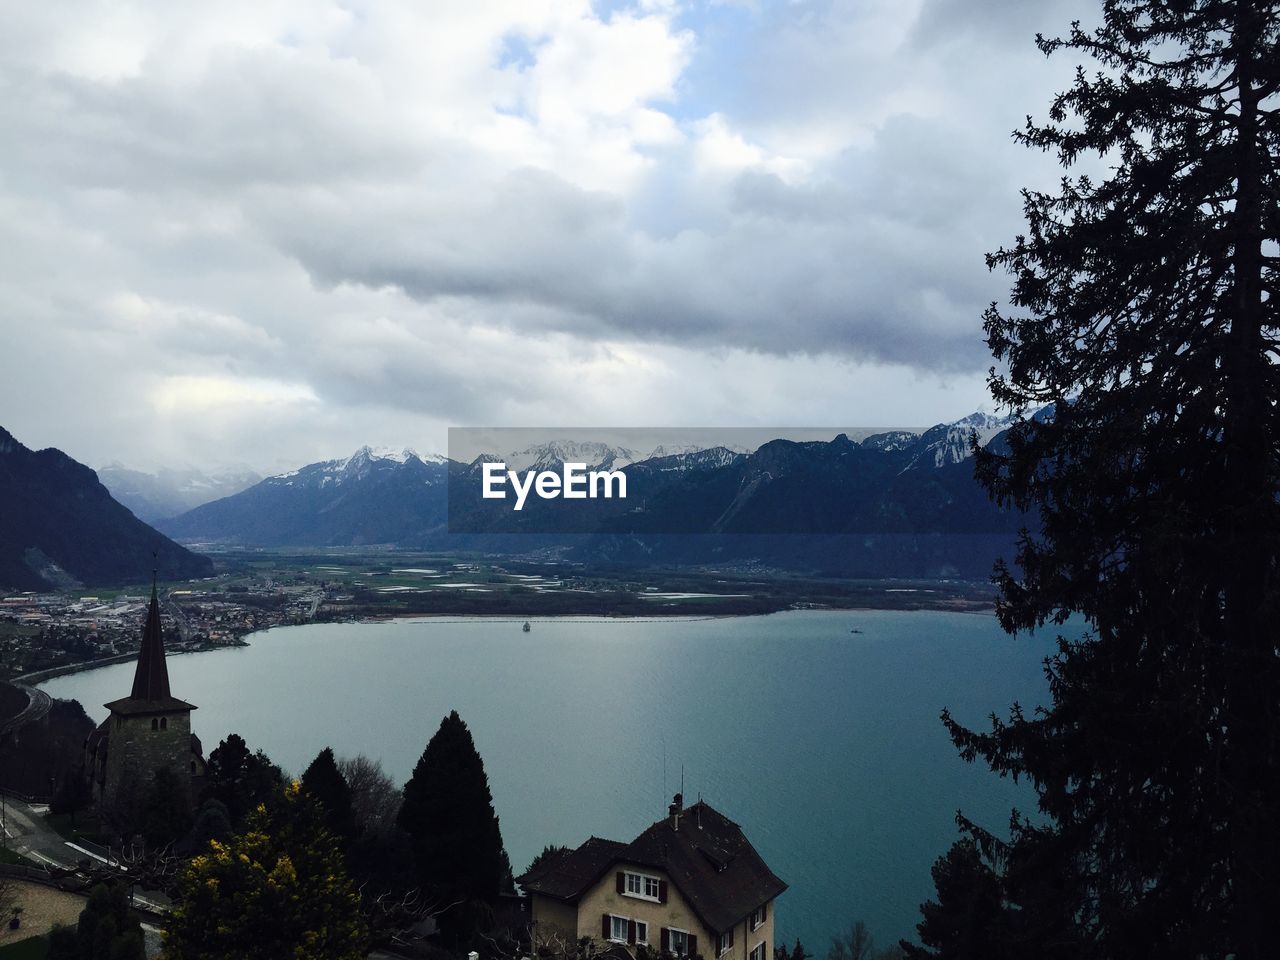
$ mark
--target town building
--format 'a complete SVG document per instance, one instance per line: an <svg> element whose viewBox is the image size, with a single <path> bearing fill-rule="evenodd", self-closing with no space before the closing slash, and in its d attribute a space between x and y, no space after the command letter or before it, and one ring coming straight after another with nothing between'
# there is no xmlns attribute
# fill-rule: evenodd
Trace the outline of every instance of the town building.
<svg viewBox="0 0 1280 960"><path fill-rule="evenodd" d="M629 844L593 837L574 850L551 857L517 880L529 898L533 947L567 947L585 937L634 954L640 945L678 957L700 957L710 960L773 960L774 902L787 886L770 870L738 825L701 800L686 809L677 793L666 818L655 822Z"/></svg>
<svg viewBox="0 0 1280 960"><path fill-rule="evenodd" d="M193 781L205 774L200 740L191 732L191 713L196 706L171 696L157 590L153 587L130 696L103 705L111 712L86 741L85 769L88 773L93 797L101 812L117 825L132 825L158 770L165 767L175 775L181 791L191 798Z"/></svg>

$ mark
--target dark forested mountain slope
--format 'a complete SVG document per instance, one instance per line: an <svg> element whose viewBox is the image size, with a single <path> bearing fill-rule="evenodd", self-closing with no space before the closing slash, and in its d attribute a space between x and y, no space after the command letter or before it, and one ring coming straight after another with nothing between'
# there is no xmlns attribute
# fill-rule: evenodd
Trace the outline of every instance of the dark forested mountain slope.
<svg viewBox="0 0 1280 960"><path fill-rule="evenodd" d="M137 518L113 498L91 469L55 449L31 451L0 427L0 585L12 588L38 590L80 583L87 586L147 581L155 567L164 579L189 579L212 574L212 561L182 547Z"/></svg>

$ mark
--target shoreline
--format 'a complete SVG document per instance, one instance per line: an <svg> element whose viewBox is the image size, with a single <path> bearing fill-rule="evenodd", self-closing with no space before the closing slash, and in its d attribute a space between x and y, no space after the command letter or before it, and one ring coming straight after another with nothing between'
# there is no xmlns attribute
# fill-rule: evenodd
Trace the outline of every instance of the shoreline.
<svg viewBox="0 0 1280 960"><path fill-rule="evenodd" d="M233 644L221 644L193 650L189 649L166 651L168 657L250 647L249 638L275 629L337 624L411 623L416 622L464 625L478 623L534 624L562 620L570 620L581 623L613 624L686 623L773 616L785 613L885 612L890 613L948 613L972 615L994 616L994 607L980 608L919 607L915 608L858 606L854 607L817 607L774 611L681 616L639 615L601 616L597 614L568 614L521 617L445 614L395 614L361 617L344 620L270 624L244 635ZM7 682L16 686L36 689L49 680L137 660L138 653L128 653L51 668L9 678Z"/></svg>
<svg viewBox="0 0 1280 960"><path fill-rule="evenodd" d="M136 661L139 653L133 652L49 668L25 674L10 677L5 681L15 686L37 689L42 683L59 677L129 662ZM241 638L236 643L213 645L199 649L165 650L166 658L191 654L204 653L227 649L240 649L250 645Z"/></svg>

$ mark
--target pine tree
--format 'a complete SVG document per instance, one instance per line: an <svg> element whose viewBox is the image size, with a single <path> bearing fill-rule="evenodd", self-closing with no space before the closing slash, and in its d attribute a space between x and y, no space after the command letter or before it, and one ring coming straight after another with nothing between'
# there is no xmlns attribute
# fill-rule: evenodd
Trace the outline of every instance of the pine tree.
<svg viewBox="0 0 1280 960"><path fill-rule="evenodd" d="M917 927L923 947L903 941L901 946L909 960L998 960L1017 955L1010 947L1010 921L1000 879L992 868L982 857L977 844L972 839L966 838L954 844L948 852L935 863L932 874L938 899L921 905L923 918Z"/></svg>
<svg viewBox="0 0 1280 960"><path fill-rule="evenodd" d="M1280 944L1280 753L1277 749L1280 697L1275 625L1280 522L1277 506L1277 238L1280 234L1280 12L1275 4L1224 0L1104 0L1102 27L1037 42L1046 54L1066 48L1096 58L1100 72L1079 71L1041 126L1029 120L1019 139L1032 148L1056 152L1064 167L1094 153L1111 169L1107 178L1066 177L1056 193L1023 191L1028 233L987 259L1013 275L1012 313L992 306L986 316L987 341L1004 368L990 379L996 401L1020 412L1051 406L1013 428L1006 451L979 451L978 474L998 501L1031 511L1040 528L1021 539L1016 569L999 569L1001 623L1010 632L1051 624L1068 627L1048 668L1053 703L1031 717L1019 709L981 735L945 718L962 755L1032 782L1044 822L1015 819L1012 842L995 857L1020 894L1050 915L1028 924L1022 956L1046 956L1069 917L1074 957L1263 957ZM1058 884L1058 902L1034 888L1031 865Z"/></svg>
<svg viewBox="0 0 1280 960"><path fill-rule="evenodd" d="M240 827L248 815L260 804L271 802L284 786L282 771L260 750L255 753L250 752L243 738L233 732L211 752L207 763L204 799L218 799L227 809L233 826Z"/></svg>
<svg viewBox="0 0 1280 960"><path fill-rule="evenodd" d="M454 903L495 903L500 892L511 887L510 869L482 760L466 725L454 710L446 717L428 743L405 788L398 823L411 839L420 884L444 906Z"/></svg>
<svg viewBox="0 0 1280 960"><path fill-rule="evenodd" d="M261 805L248 816L245 833L225 843L211 841L208 852L193 859L179 881L179 903L172 913L165 940L166 960L273 960L282 956L302 960L363 960L367 952L367 929L358 894L348 878L337 841L325 826L326 812L296 782L284 790L278 805Z"/></svg>
<svg viewBox="0 0 1280 960"><path fill-rule="evenodd" d="M325 810L329 831L345 845L349 845L358 832L349 785L339 769L332 749L326 746L311 763L301 778L302 787L316 799Z"/></svg>

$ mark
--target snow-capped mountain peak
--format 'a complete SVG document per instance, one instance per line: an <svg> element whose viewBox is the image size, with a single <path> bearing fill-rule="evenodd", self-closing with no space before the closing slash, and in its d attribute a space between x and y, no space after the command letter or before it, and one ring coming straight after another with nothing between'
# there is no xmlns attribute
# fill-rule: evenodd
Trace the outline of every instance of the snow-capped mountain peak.
<svg viewBox="0 0 1280 960"><path fill-rule="evenodd" d="M976 432L979 446L984 447L997 435L1012 426L1016 419L1013 415L1003 417L983 412L976 412L956 421L937 425L924 432L919 439L924 447L913 459L906 469L930 466L939 467L961 462L971 456L970 437Z"/></svg>
<svg viewBox="0 0 1280 960"><path fill-rule="evenodd" d="M705 444L691 443L676 443L656 446L644 459L655 459L701 453L708 450L726 451L733 454L747 455L753 451L740 446L724 444L709 446Z"/></svg>
<svg viewBox="0 0 1280 960"><path fill-rule="evenodd" d="M554 440L546 443L534 445L499 458L506 463L508 469L518 471L553 469L564 463L585 463L588 469L610 468L615 469L628 465L639 458L636 452L627 448L610 446L604 443L591 441Z"/></svg>
<svg viewBox="0 0 1280 960"><path fill-rule="evenodd" d="M271 483L283 483L287 485L314 483L319 485L338 484L361 479L376 471L402 467L413 462L424 464L444 464L448 458L437 454L420 455L411 447L398 448L363 445L348 457L313 463L295 470L268 478Z"/></svg>

